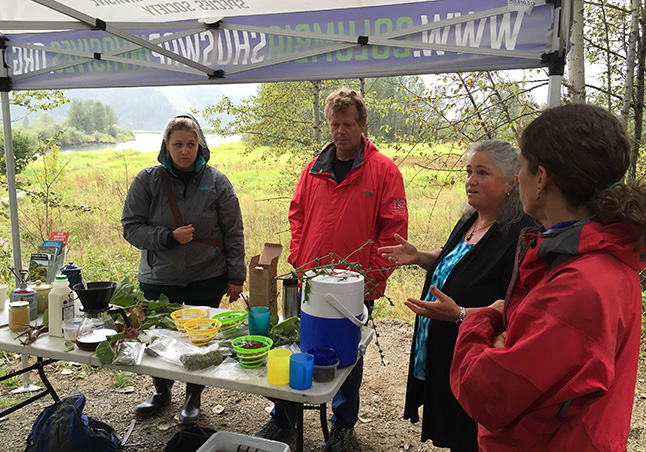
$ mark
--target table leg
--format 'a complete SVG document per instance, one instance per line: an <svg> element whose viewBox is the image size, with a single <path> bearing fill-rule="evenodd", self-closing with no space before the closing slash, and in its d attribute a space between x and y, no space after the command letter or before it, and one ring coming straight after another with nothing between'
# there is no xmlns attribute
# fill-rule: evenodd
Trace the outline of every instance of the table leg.
<svg viewBox="0 0 646 452"><path fill-rule="evenodd" d="M37 358L37 363L6 375L0 378L0 382L16 376L21 375L34 369L38 371L42 381L46 388L47 389L40 392L21 402L0 412L0 417L3 417L49 394L56 401L60 400L57 394L45 374L43 368L46 365L56 362L56 360L52 359L43 360L42 358Z"/></svg>
<svg viewBox="0 0 646 452"><path fill-rule="evenodd" d="M42 382L46 388L47 392L51 395L55 402L61 401L55 390L49 381L44 371L44 365L52 363L56 361L52 360L43 361L42 357L37 357L37 361L36 365L38 373Z"/></svg>
<svg viewBox="0 0 646 452"><path fill-rule="evenodd" d="M329 433L327 419L326 409L326 405L327 404L323 403L319 405L303 405L303 409L312 410L318 410L319 412L321 427L324 437L326 443L329 439Z"/></svg>
<svg viewBox="0 0 646 452"><path fill-rule="evenodd" d="M304 407L303 403L298 403L297 414L297 429L296 434L297 432L296 443L296 452L303 452L303 433L304 427L303 423L304 413Z"/></svg>
<svg viewBox="0 0 646 452"><path fill-rule="evenodd" d="M320 414L321 427L323 432L325 442L329 441L329 434L327 421L326 408L326 403L322 403L319 408Z"/></svg>

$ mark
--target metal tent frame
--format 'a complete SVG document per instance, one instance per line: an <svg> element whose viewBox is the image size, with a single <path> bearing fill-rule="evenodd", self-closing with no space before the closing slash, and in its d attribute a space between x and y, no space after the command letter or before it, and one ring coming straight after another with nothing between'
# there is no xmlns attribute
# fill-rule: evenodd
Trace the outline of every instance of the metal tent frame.
<svg viewBox="0 0 646 452"><path fill-rule="evenodd" d="M481 58L462 70L505 69L549 66L548 105L558 105L569 37L572 0L537 0L532 3L535 9L548 10L551 17L550 29L546 31L547 48L526 50L497 48L493 43L488 47L454 44L443 42L445 30L465 28L479 20L480 31L488 18L494 25L496 17L516 11L517 17L527 12L514 8L515 0L487 0L494 6L462 15L447 14L447 18L382 32L378 27L370 34L346 33L341 30L313 31L287 25L264 25L300 14L315 14L323 18L339 12L344 13L363 7L362 12L374 8L396 7L397 12L406 8L433 7L446 0L424 1L396 0L291 0L269 5L263 0L209 1L208 4L248 5L248 11L242 8L221 17L211 18L207 13L185 12L175 14L183 20L151 21L140 18L128 22L115 20L123 16L113 13L103 20L79 9L82 0L23 0L14 6L16 0L0 0L0 16L0 52L4 63L0 71L0 86L14 261L15 268L21 268L20 240L9 97L10 90L69 88L84 87L78 85L79 78L65 78L67 72L81 71L82 80L97 80L86 87L107 87L260 82L283 80L313 80L331 78L326 71L288 72L302 61L320 62L326 55L391 49L414 56L436 53ZM287 54L239 65L218 65L215 50L211 59L215 64L209 65L183 55L180 48L172 48L171 43L198 34L207 34L216 50L224 48L223 38L234 32L284 42L308 42L310 47ZM21 40L25 35L42 37L46 33L99 33L121 39L125 45L103 52L44 44L36 40ZM409 61L395 66L367 65L355 62L351 69L362 77L449 72L448 67L452 62L436 65ZM103 80L93 69L98 63L147 70L152 74L165 73L177 78L170 82L162 78L121 77ZM27 51L45 58L46 54L66 61L26 71L11 71L10 50L15 53ZM121 7L128 2L105 0L94 0L94 10L113 5ZM156 30L160 36L145 40L137 33L143 30ZM141 0L139 8L153 8L156 0ZM159 55L164 63L147 60L142 55ZM437 38L435 43L414 38L433 35ZM33 19L27 20L30 6L34 6ZM341 62L337 66L341 74L348 65ZM206 4L205 0L190 0L196 4ZM248 18L260 19L250 24ZM452 0L455 5L462 0ZM277 75L283 66L287 68Z"/></svg>

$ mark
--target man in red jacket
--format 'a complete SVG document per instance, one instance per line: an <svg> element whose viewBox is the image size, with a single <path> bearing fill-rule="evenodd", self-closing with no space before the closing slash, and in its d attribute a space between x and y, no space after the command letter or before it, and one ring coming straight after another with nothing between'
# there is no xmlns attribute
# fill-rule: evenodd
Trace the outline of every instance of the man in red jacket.
<svg viewBox="0 0 646 452"><path fill-rule="evenodd" d="M288 261L296 268L309 268L330 263L332 252L335 261L348 257L349 261L360 264L366 275L365 301L370 312L375 299L382 296L393 267L377 251L381 246L395 245L394 233L407 237L408 214L402 175L392 160L380 153L372 143L363 136L366 127L367 111L361 95L347 88L339 88L326 98L325 113L333 141L309 163L302 173L291 202L289 216L292 237ZM353 434L359 411L359 393L363 371L362 356L332 401L333 412L330 439L321 447L324 452L341 452L346 450ZM295 412L288 402L277 401L270 420L256 435L271 439L283 438L294 430Z"/></svg>

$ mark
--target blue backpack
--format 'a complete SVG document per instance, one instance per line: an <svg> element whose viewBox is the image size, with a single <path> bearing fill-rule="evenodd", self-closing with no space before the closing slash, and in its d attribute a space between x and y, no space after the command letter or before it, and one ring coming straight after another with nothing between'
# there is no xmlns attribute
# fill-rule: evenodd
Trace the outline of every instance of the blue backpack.
<svg viewBox="0 0 646 452"><path fill-rule="evenodd" d="M121 438L115 430L109 425L94 419L84 414L83 410L86 400L84 394L77 394L68 397L45 408L37 418L27 439L27 452L114 452L120 445Z"/></svg>

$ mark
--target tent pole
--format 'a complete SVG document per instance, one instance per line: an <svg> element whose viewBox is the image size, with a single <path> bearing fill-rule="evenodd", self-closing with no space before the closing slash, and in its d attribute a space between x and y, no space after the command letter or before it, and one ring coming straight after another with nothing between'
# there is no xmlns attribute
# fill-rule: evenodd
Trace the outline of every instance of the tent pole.
<svg viewBox="0 0 646 452"><path fill-rule="evenodd" d="M551 107L559 105L561 101L561 89L566 61L564 51L562 54L558 51L554 51L550 53L546 53L541 56L541 60L544 65L548 66L549 83L548 86L548 107Z"/></svg>
<svg viewBox="0 0 646 452"><path fill-rule="evenodd" d="M559 106L561 99L561 90L563 79L563 75L553 74L549 75L548 92L548 98L547 107Z"/></svg>
<svg viewBox="0 0 646 452"><path fill-rule="evenodd" d="M2 114L5 154L6 171L8 190L12 243L12 247L15 275L22 267L19 226L15 174L15 163L13 150L9 95L8 89L0 91L0 98L2 106ZM37 391L41 388L30 384L29 372L25 372L22 377L22 387L14 390L12 393L17 393ZM0 77L8 81L8 69L5 64L0 64ZM23 370L29 366L29 356L26 354L21 354L21 362ZM1 61L6 61L5 56L6 48L1 48ZM20 283L16 274L16 288Z"/></svg>
<svg viewBox="0 0 646 452"><path fill-rule="evenodd" d="M554 11L553 48L558 49L548 54L543 54L542 59L549 67L548 102L548 107L558 106L561 101L561 90L566 62L565 57L567 53L569 40L571 21L572 0L559 1L553 0L546 1L555 5Z"/></svg>
<svg viewBox="0 0 646 452"><path fill-rule="evenodd" d="M8 91L1 91L0 96L2 107L2 114L5 154L6 172L8 189L9 207L11 230L14 267L17 273L22 267L19 226L15 174L15 164L12 139L11 121ZM1 64L0 71L0 76L4 78L8 76L8 69ZM6 50L2 49L2 61L5 61L4 54Z"/></svg>

